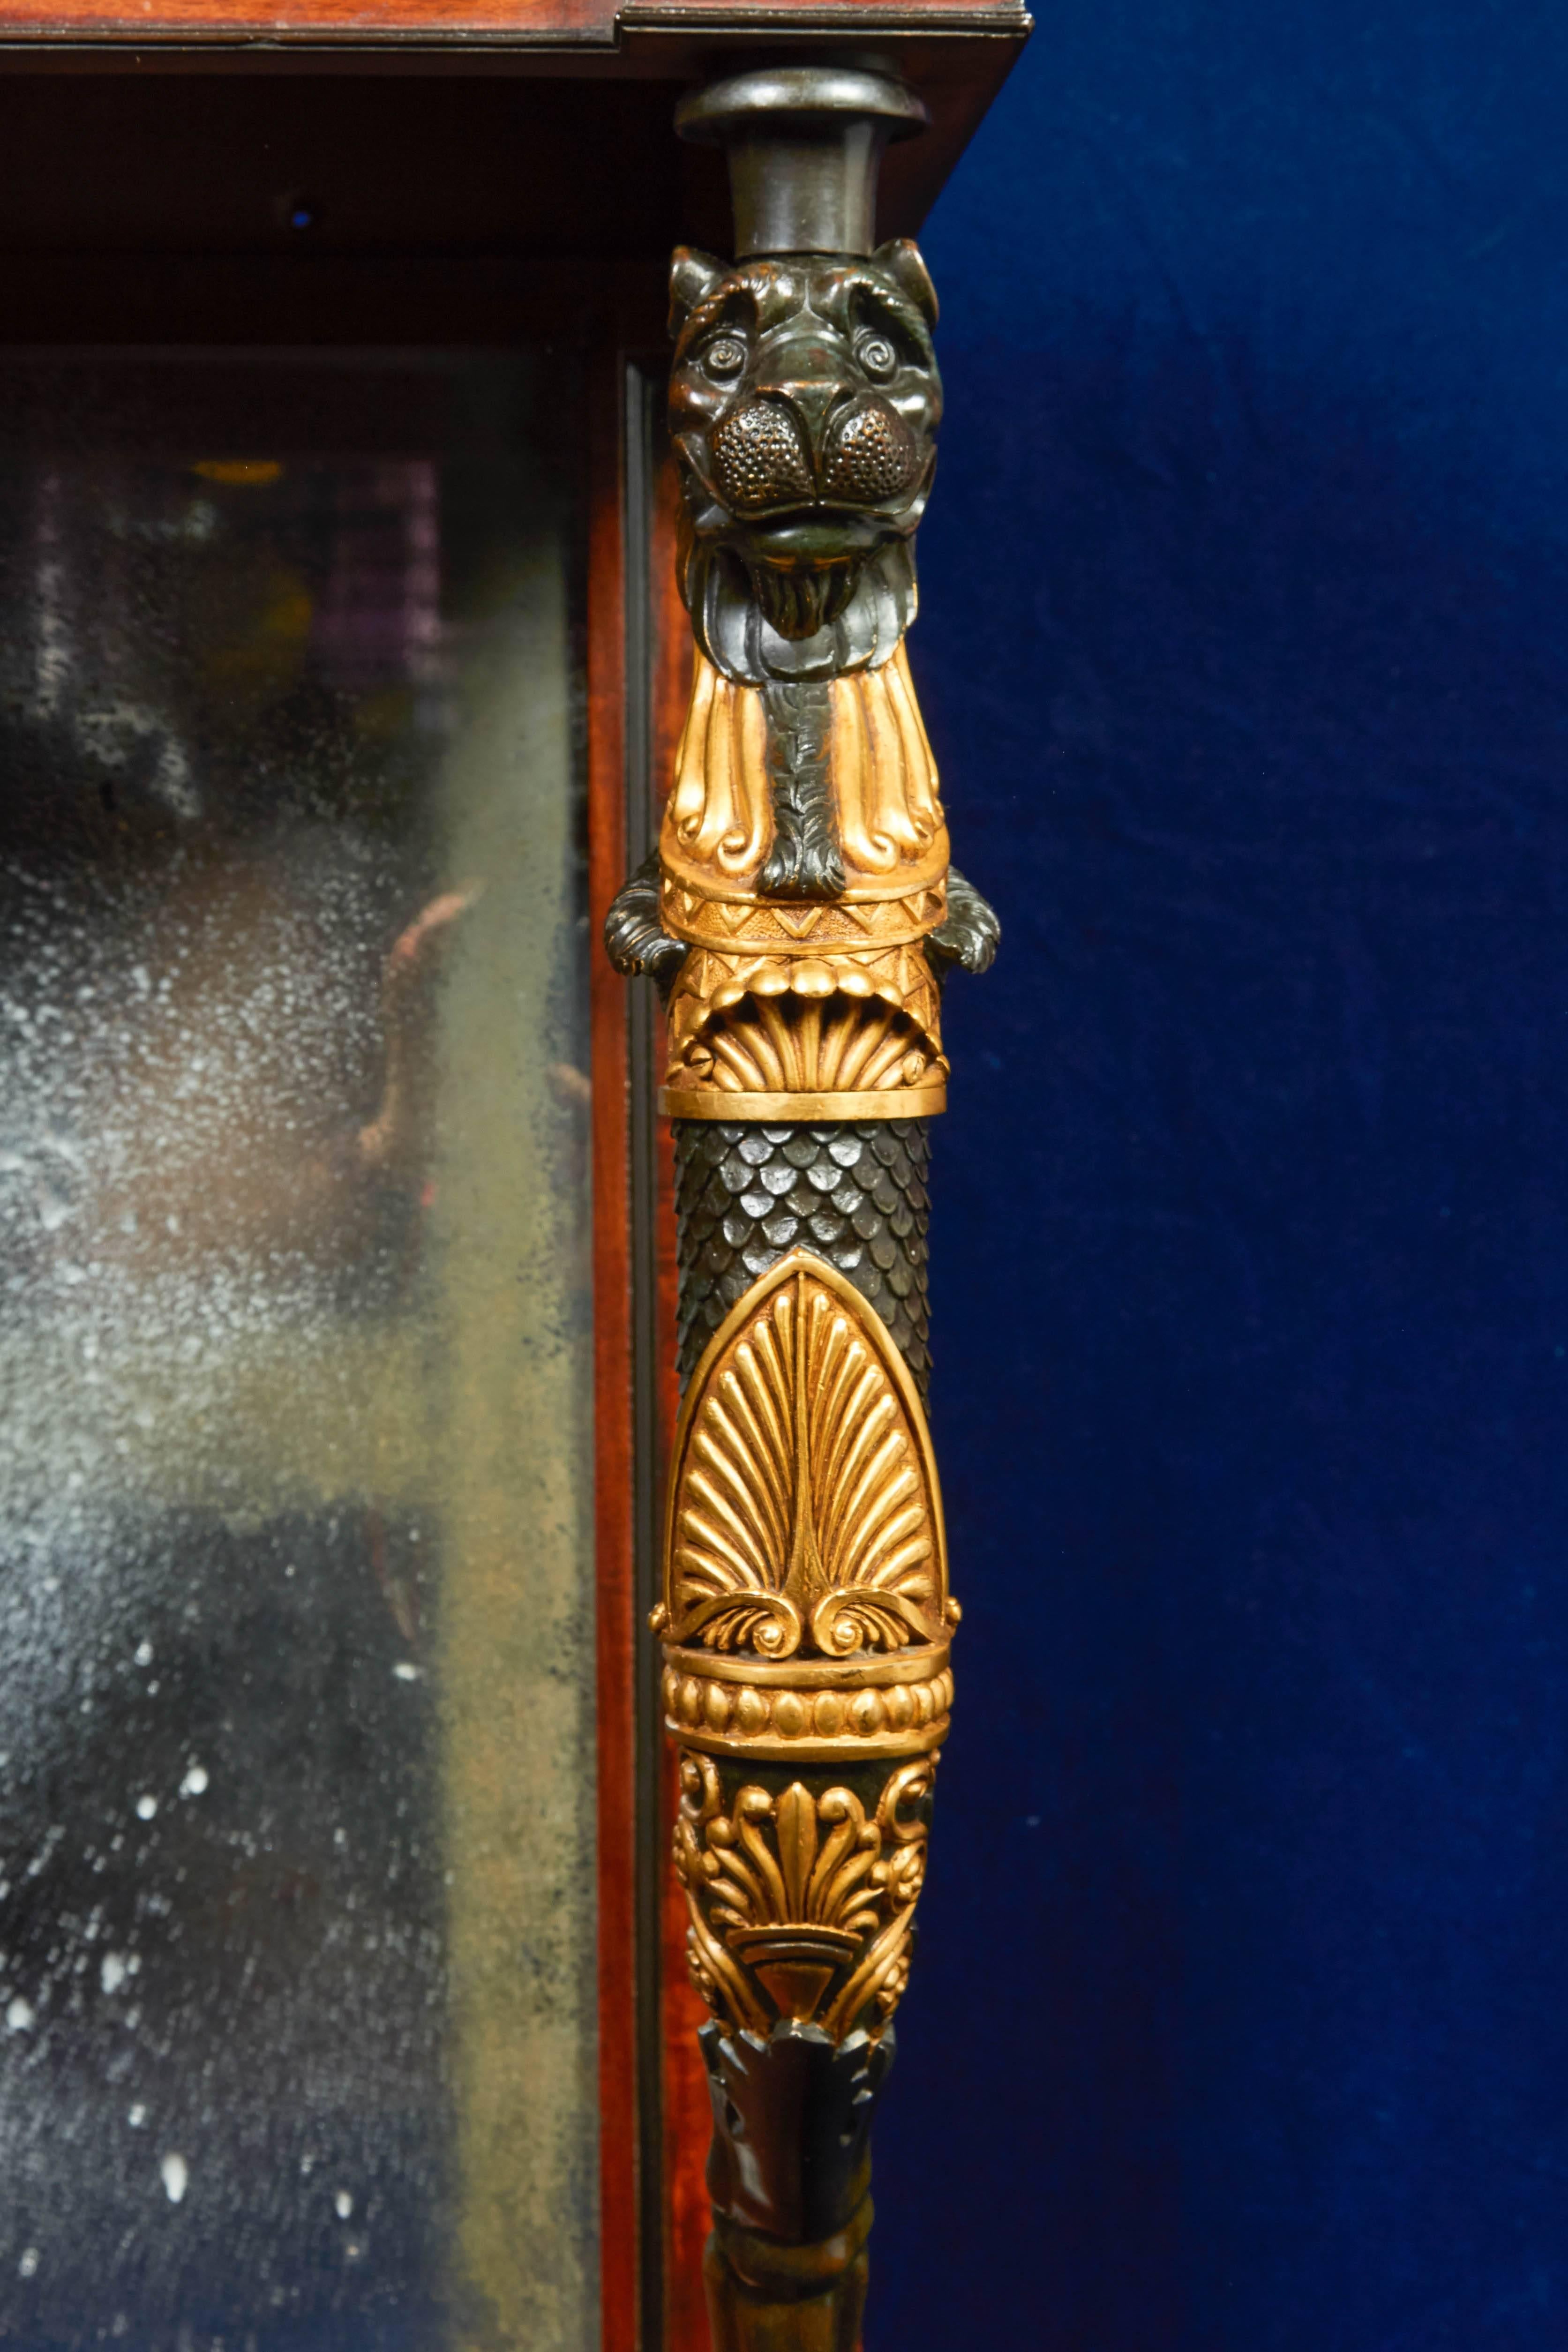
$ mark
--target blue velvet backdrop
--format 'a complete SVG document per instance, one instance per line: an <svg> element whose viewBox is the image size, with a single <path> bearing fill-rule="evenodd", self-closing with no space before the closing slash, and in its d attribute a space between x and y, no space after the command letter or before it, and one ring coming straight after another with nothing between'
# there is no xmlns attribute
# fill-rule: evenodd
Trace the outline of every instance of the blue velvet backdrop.
<svg viewBox="0 0 1568 2352"><path fill-rule="evenodd" d="M1058 0L928 228L951 404L913 648L964 867L998 902L1006 939L994 973L950 991L955 1113L938 1131L936 1405L963 1622L960 1704L899 2068L883 2114L869 2352L996 2345L1054 2352L1558 2352L1568 2340L1568 17L1536 0Z"/></svg>

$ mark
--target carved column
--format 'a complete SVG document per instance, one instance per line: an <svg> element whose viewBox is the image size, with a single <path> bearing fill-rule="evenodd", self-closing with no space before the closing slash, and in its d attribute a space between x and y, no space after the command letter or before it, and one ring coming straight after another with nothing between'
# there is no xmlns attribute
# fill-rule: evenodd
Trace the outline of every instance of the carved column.
<svg viewBox="0 0 1568 2352"><path fill-rule="evenodd" d="M927 1120L946 1107L940 1000L948 971L989 965L998 933L993 913L955 871L904 642L916 610L913 541L931 481L942 395L931 341L937 299L912 243L873 244L876 172L885 140L921 127L921 101L887 75L799 68L738 74L686 100L678 127L728 147L737 234L733 264L682 248L672 262L670 420L685 482L680 581L695 638L693 692L656 856L621 891L605 932L617 968L654 977L668 1008L668 1059L660 1108L673 1118L679 1185L681 1408L670 1475L660 1633L667 1727L681 1753L675 1866L689 1902L691 1972L714 2015L701 2035L713 2100L708 2287L715 2352L855 2352L866 2290L870 2119L894 2051L892 2015L906 1980L938 1752L950 1727L952 1601L938 1480L926 1420Z"/></svg>

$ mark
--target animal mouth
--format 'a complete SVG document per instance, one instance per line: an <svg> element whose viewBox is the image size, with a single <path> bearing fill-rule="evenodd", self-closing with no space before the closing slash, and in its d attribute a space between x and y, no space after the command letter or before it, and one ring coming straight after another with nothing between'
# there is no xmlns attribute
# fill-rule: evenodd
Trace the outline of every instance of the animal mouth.
<svg viewBox="0 0 1568 2352"><path fill-rule="evenodd" d="M841 561L828 566L780 565L765 560L751 568L755 594L766 620L779 636L796 643L809 638L838 619L852 600L865 551L858 551L854 562Z"/></svg>
<svg viewBox="0 0 1568 2352"><path fill-rule="evenodd" d="M859 509L833 509L824 502L785 509L748 520L747 543L755 562L780 571L854 568L885 535L885 522Z"/></svg>

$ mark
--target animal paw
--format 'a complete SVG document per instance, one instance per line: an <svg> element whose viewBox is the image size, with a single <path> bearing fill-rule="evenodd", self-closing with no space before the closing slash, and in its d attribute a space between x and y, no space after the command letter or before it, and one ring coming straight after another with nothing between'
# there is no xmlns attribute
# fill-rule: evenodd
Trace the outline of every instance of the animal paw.
<svg viewBox="0 0 1568 2352"><path fill-rule="evenodd" d="M947 909L942 924L926 939L926 949L937 980L941 984L955 966L974 974L985 972L994 961L1001 934L1000 921L992 907L956 868L950 868L947 879Z"/></svg>
<svg viewBox="0 0 1568 2352"><path fill-rule="evenodd" d="M659 919L660 870L658 850L651 854L623 886L613 901L605 923L604 937L606 952L614 968L626 976L646 975L654 978L662 996L668 994L689 952L686 944L664 932Z"/></svg>

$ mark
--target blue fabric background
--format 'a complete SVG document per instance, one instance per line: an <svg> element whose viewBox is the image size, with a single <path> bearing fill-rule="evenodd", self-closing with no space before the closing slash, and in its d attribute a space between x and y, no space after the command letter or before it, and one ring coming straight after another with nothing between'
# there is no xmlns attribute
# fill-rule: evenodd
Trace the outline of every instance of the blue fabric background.
<svg viewBox="0 0 1568 2352"><path fill-rule="evenodd" d="M937 1144L936 1408L963 1623L960 1700L899 2064L880 2121L870 2352L1001 2345L1058 2352L1558 2352L1568 2340L1568 1534L1565 902L1568 882L1568 16L1538 0L1058 0L928 227L950 404L913 649L963 867L998 903L1006 940L994 974L949 991L954 1107Z"/></svg>

